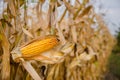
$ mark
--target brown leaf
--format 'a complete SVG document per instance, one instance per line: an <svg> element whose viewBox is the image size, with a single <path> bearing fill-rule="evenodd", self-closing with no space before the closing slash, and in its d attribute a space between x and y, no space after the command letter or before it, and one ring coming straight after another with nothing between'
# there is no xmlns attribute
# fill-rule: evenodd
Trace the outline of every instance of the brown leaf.
<svg viewBox="0 0 120 80"><path fill-rule="evenodd" d="M38 0L42 3L44 3L46 1L44 0Z"/></svg>
<svg viewBox="0 0 120 80"><path fill-rule="evenodd" d="M85 4L89 3L89 0L83 0L83 5L87 5Z"/></svg>
<svg viewBox="0 0 120 80"><path fill-rule="evenodd" d="M33 36L29 31L22 27L23 32L27 35L32 38L35 38Z"/></svg>
<svg viewBox="0 0 120 80"><path fill-rule="evenodd" d="M71 4L69 3L65 0L63 0L64 3L66 7L70 13L75 14L75 10L73 6L69 5Z"/></svg>
<svg viewBox="0 0 120 80"><path fill-rule="evenodd" d="M14 3L13 2L15 1L11 0L7 0L8 4L8 6L13 17L14 16L15 17L16 16L16 12Z"/></svg>
<svg viewBox="0 0 120 80"><path fill-rule="evenodd" d="M30 63L31 62L27 62L21 59L22 63L24 67L27 71L32 77L34 80L43 80L41 78L35 70Z"/></svg>
<svg viewBox="0 0 120 80"><path fill-rule="evenodd" d="M10 52L9 51L10 45L7 38L3 29L3 27L0 21L0 33L2 45L3 51L2 65L2 80L9 80L10 78Z"/></svg>
<svg viewBox="0 0 120 80"><path fill-rule="evenodd" d="M80 18L88 14L92 7L91 5L89 6L82 11L82 12L78 17Z"/></svg>

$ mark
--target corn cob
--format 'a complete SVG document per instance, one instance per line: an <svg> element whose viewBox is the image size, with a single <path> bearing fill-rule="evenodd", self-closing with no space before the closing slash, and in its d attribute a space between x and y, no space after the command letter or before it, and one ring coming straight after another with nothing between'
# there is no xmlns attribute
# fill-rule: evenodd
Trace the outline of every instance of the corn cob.
<svg viewBox="0 0 120 80"><path fill-rule="evenodd" d="M20 50L22 54L22 57L31 57L36 55L41 54L41 53L51 49L57 45L58 43L58 41L56 37L54 36L51 36L44 38L40 40L34 40L34 41L29 43L21 48Z"/></svg>

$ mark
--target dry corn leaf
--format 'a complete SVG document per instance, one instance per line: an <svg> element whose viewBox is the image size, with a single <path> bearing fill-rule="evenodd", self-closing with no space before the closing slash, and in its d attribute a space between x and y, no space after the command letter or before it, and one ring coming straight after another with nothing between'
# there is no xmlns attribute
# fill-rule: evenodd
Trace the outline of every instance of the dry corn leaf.
<svg viewBox="0 0 120 80"><path fill-rule="evenodd" d="M89 54L88 55L85 51L84 53L80 54L79 59L84 61L88 61L92 59L93 57L93 55Z"/></svg>
<svg viewBox="0 0 120 80"><path fill-rule="evenodd" d="M10 11L12 15L12 16L16 17L16 13L15 6L13 2L13 0L7 0Z"/></svg>
<svg viewBox="0 0 120 80"><path fill-rule="evenodd" d="M77 58L74 58L72 62L70 64L68 68L71 69L75 68L77 66L81 66L80 61L77 60Z"/></svg>
<svg viewBox="0 0 120 80"><path fill-rule="evenodd" d="M65 38L60 28L60 25L58 24L56 24L56 29L57 27L59 38L60 36L60 40L62 43L63 46L66 42Z"/></svg>
<svg viewBox="0 0 120 80"><path fill-rule="evenodd" d="M75 20L82 8L81 4L80 6L74 15L73 19Z"/></svg>
<svg viewBox="0 0 120 80"><path fill-rule="evenodd" d="M10 45L8 40L6 36L1 22L0 23L0 40L2 44L1 43L3 51L3 53L2 57L3 55L2 60L2 79L5 80L9 80L10 78L10 53L9 48L10 50Z"/></svg>
<svg viewBox="0 0 120 80"><path fill-rule="evenodd" d="M69 3L65 0L63 0L64 3L66 7L70 13L75 14L75 10L73 6L69 5L71 4Z"/></svg>
<svg viewBox="0 0 120 80"><path fill-rule="evenodd" d="M90 2L88 1L90 0L83 0L83 3L81 4L85 5Z"/></svg>
<svg viewBox="0 0 120 80"><path fill-rule="evenodd" d="M20 7L21 6L24 4L24 0L19 0Z"/></svg>
<svg viewBox="0 0 120 80"><path fill-rule="evenodd" d="M77 35L78 37L77 33L76 26L71 26L71 30L72 36L74 42L77 43Z"/></svg>
<svg viewBox="0 0 120 80"><path fill-rule="evenodd" d="M91 4L90 6L86 7L81 13L78 17L79 18L80 18L88 14L92 8Z"/></svg>
<svg viewBox="0 0 120 80"><path fill-rule="evenodd" d="M32 77L34 80L42 80L38 74L35 70L30 63L31 62L27 62L22 59L21 60L24 67Z"/></svg>
<svg viewBox="0 0 120 80"><path fill-rule="evenodd" d="M59 78L60 66L58 63L56 66L55 72L53 73L55 73L54 78L55 79L57 79L58 80Z"/></svg>
<svg viewBox="0 0 120 80"><path fill-rule="evenodd" d="M88 46L89 52L89 54L94 55L98 54L94 52L92 48L93 47Z"/></svg>
<svg viewBox="0 0 120 80"><path fill-rule="evenodd" d="M62 49L61 48L61 52L65 53L66 54L71 52L74 48L75 44L73 43L68 43L70 42L66 43Z"/></svg>
<svg viewBox="0 0 120 80"><path fill-rule="evenodd" d="M32 38L35 38L33 36L29 31L22 27L23 32L28 36Z"/></svg>
<svg viewBox="0 0 120 80"><path fill-rule="evenodd" d="M30 80L31 78L31 77L28 73L25 80Z"/></svg>
<svg viewBox="0 0 120 80"><path fill-rule="evenodd" d="M61 0L57 0L57 6L60 7L62 5L62 1Z"/></svg>
<svg viewBox="0 0 120 80"><path fill-rule="evenodd" d="M46 0L38 0L43 4L45 1Z"/></svg>
<svg viewBox="0 0 120 80"><path fill-rule="evenodd" d="M50 69L50 70L47 76L46 80L53 80L55 68L56 68L56 65L53 65Z"/></svg>

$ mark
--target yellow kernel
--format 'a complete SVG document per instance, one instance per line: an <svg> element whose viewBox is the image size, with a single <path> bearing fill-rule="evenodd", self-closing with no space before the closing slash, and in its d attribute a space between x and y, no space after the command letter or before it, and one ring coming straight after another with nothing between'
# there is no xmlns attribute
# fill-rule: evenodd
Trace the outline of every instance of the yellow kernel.
<svg viewBox="0 0 120 80"><path fill-rule="evenodd" d="M58 39L54 36L48 36L50 37L46 37L40 40L40 39L35 40L22 47L20 50L22 54L23 57L31 57L42 53L43 52L47 51L51 49L57 45L58 43Z"/></svg>

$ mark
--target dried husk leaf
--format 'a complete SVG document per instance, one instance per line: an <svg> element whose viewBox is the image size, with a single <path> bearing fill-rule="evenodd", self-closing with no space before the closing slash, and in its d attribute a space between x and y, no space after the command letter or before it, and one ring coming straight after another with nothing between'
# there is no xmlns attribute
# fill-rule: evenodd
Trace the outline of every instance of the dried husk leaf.
<svg viewBox="0 0 120 80"><path fill-rule="evenodd" d="M63 0L64 3L66 7L70 13L75 14L75 10L73 6L69 5L71 4L69 3L65 0Z"/></svg>
<svg viewBox="0 0 120 80"><path fill-rule="evenodd" d="M9 52L10 46L9 41L8 41L6 36L1 22L0 23L0 38L1 36L0 40L2 44L1 43L3 51L2 64L2 79L5 80L9 80L10 78L10 50Z"/></svg>
<svg viewBox="0 0 120 80"><path fill-rule="evenodd" d="M30 63L31 62L27 62L22 59L21 60L24 67L32 77L34 80L42 80L35 70Z"/></svg>
<svg viewBox="0 0 120 80"><path fill-rule="evenodd" d="M16 17L16 10L15 6L13 2L13 0L7 0L9 9L11 14L12 14L12 16Z"/></svg>
<svg viewBox="0 0 120 80"><path fill-rule="evenodd" d="M35 38L33 36L29 31L22 27L23 32L28 36L32 38Z"/></svg>
<svg viewBox="0 0 120 80"><path fill-rule="evenodd" d="M78 17L79 18L80 18L88 14L92 8L91 4L90 6L86 7L81 13Z"/></svg>

